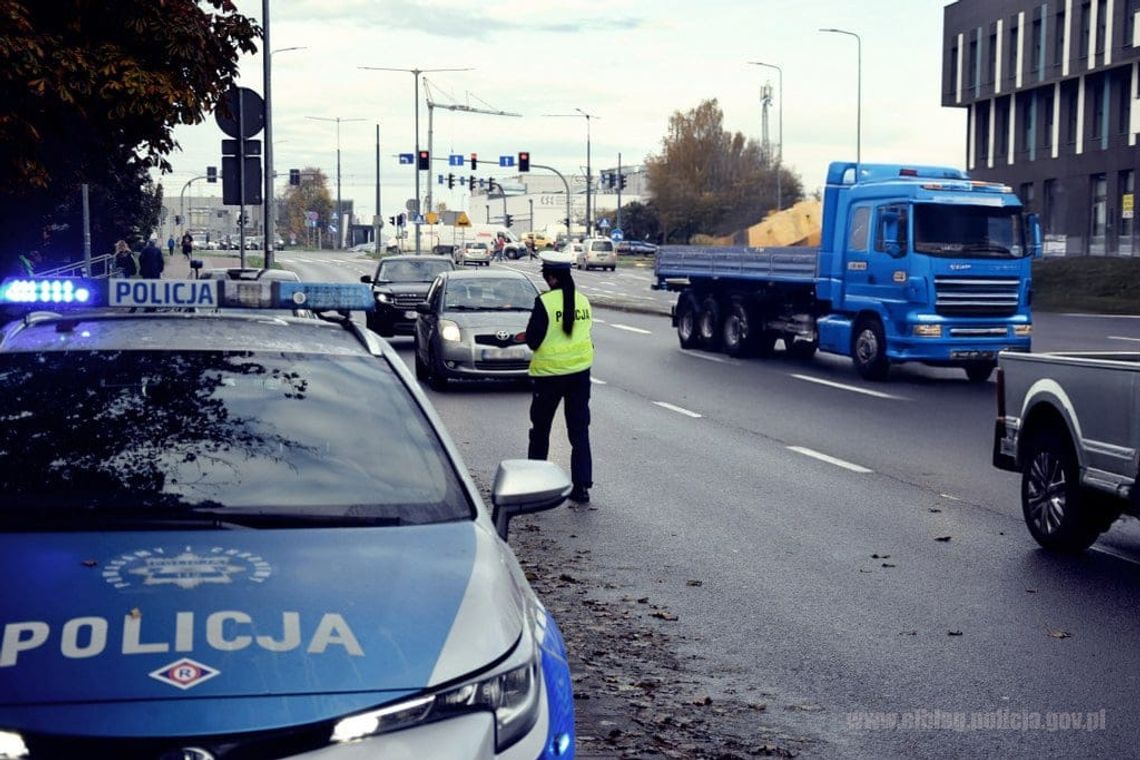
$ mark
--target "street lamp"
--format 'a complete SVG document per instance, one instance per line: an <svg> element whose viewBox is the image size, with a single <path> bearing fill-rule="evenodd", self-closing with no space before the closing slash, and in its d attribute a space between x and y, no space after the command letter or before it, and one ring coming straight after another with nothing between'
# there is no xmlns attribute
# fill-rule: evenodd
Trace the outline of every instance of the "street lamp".
<svg viewBox="0 0 1140 760"><path fill-rule="evenodd" d="M818 30L822 32L840 34L850 36L855 38L857 43L857 145L856 168L856 181L858 180L859 172L859 166L861 162L861 37L856 33L849 31L836 28L822 28Z"/></svg>
<svg viewBox="0 0 1140 760"><path fill-rule="evenodd" d="M365 119L359 118L353 118L343 119L339 116L335 117L328 117L306 116L306 118L319 121L334 122L337 124L337 200L336 209L337 219L336 223L337 237L335 248L340 248L341 230L342 221L341 216L343 212L341 204L341 159L340 136L340 124L343 122L354 122L365 121Z"/></svg>
<svg viewBox="0 0 1140 760"><path fill-rule="evenodd" d="M782 119L783 92L782 81L782 68L777 65L761 62L753 61L749 64L774 69L778 72L779 102L778 117L779 145L777 153L776 164L777 204L777 210L782 210L782 195L781 180L782 150L783 142Z"/></svg>
<svg viewBox="0 0 1140 760"><path fill-rule="evenodd" d="M585 224L587 237L591 237L593 233L591 221L591 191L592 187L591 164L591 144L590 121L599 117L576 107L576 114L543 114L547 117L570 117L575 118L579 116L585 117L587 126L587 138L586 191L586 211ZM567 233L569 238L569 219L567 219L568 226Z"/></svg>
<svg viewBox="0 0 1140 760"><path fill-rule="evenodd" d="M263 81L265 116L265 157L264 196L265 210L263 215L264 223L264 268L271 268L275 249L276 231L275 214L276 216L274 178L271 81L271 62L273 54L291 51L307 49L306 46L293 46L270 51L263 59ZM263 35L267 47L270 38L269 9L269 0L263 0Z"/></svg>
<svg viewBox="0 0 1140 760"><path fill-rule="evenodd" d="M413 74L414 80L415 130L415 145L414 154L418 159L420 148L419 138L420 134L419 125L419 92L420 76L424 73L472 71L472 68L438 68L428 69L357 66L362 70L407 72ZM417 218L422 212L420 205L420 171L417 165L415 172L415 193ZM421 252L421 226L419 222L415 222L415 249L418 256Z"/></svg>

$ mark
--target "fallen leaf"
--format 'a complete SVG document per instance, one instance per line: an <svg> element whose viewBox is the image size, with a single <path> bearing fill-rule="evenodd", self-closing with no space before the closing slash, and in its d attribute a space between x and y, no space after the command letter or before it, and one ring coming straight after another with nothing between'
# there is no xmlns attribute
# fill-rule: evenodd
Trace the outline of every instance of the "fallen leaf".
<svg viewBox="0 0 1140 760"><path fill-rule="evenodd" d="M708 695L692 700L690 703L694 705L708 705L712 704L712 698Z"/></svg>
<svg viewBox="0 0 1140 760"><path fill-rule="evenodd" d="M1061 639L1068 638L1072 637L1072 634L1066 631L1059 629L1047 629L1047 632L1050 637Z"/></svg>
<svg viewBox="0 0 1140 760"><path fill-rule="evenodd" d="M580 583L577 579L568 574L564 573L559 575L559 580L569 583Z"/></svg>
<svg viewBox="0 0 1140 760"><path fill-rule="evenodd" d="M686 586L694 587L698 587L703 586L703 581L699 580L691 579L686 582Z"/></svg>
<svg viewBox="0 0 1140 760"><path fill-rule="evenodd" d="M637 599L638 604L644 604L648 603L649 599L648 597L642 597Z"/></svg>
<svg viewBox="0 0 1140 760"><path fill-rule="evenodd" d="M949 636L962 636L963 632L960 630L951 630L947 632Z"/></svg>
<svg viewBox="0 0 1140 760"><path fill-rule="evenodd" d="M936 536L934 540L941 542L948 542L950 541L952 537L948 535L944 536L941 536L937 537Z"/></svg>
<svg viewBox="0 0 1140 760"><path fill-rule="evenodd" d="M933 513L941 513L942 511L941 509L935 508L929 508L928 512Z"/></svg>
<svg viewBox="0 0 1140 760"><path fill-rule="evenodd" d="M884 568L893 568L897 566L896 564L884 562L880 565Z"/></svg>
<svg viewBox="0 0 1140 760"><path fill-rule="evenodd" d="M662 610L655 612L651 613L651 617L669 621L674 621L678 620L678 616L674 614L667 611Z"/></svg>

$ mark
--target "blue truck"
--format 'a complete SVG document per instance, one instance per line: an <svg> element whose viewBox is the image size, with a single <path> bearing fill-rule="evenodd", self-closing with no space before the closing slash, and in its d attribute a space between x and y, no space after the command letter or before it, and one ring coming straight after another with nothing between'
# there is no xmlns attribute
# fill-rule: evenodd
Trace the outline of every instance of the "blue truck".
<svg viewBox="0 0 1140 760"><path fill-rule="evenodd" d="M1002 350L1029 351L1031 346L1031 262L1041 251L1041 228L1036 214L1025 213L1021 202L1007 185L972 180L962 170L942 167L833 162L829 167L824 195L820 248L774 248L663 246L656 255L654 288L680 293L671 313L681 346L744 356L771 356L779 339L790 357L809 358L818 350L850 356L859 374L869 380L886 380L892 364L911 362L963 368L971 382L987 381Z"/></svg>

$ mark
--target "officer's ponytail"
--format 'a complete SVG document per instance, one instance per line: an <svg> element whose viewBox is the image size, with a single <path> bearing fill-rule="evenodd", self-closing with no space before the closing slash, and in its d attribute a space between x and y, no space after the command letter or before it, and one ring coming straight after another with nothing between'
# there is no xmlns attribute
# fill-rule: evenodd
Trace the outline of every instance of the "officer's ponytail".
<svg viewBox="0 0 1140 760"><path fill-rule="evenodd" d="M562 329L566 335L571 335L573 330L575 315L575 286L569 269L554 269L550 272L555 280L554 287L561 289L563 297L562 320Z"/></svg>

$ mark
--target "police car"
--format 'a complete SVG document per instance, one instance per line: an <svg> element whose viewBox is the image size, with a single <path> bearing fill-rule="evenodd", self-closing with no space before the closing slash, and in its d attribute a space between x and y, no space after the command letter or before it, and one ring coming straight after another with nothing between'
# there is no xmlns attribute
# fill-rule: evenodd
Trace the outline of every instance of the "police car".
<svg viewBox="0 0 1140 760"><path fill-rule="evenodd" d="M496 473L488 510L440 422L397 354L385 342L347 318L349 311L372 307L368 286L294 282L9 280L0 286L0 302L28 309L0 334L0 758L113 758L221 760L228 758L559 758L574 754L573 702L566 653L557 624L533 593L505 539L511 517L560 506L571 488L565 473L547 461L505 460ZM306 308L325 318L258 317L259 311Z"/></svg>

